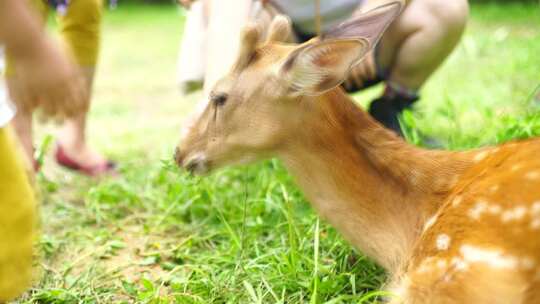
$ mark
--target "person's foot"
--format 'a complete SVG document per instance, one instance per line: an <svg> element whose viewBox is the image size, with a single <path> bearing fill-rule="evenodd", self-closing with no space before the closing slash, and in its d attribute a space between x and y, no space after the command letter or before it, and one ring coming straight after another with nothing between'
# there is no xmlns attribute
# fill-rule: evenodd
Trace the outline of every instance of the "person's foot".
<svg viewBox="0 0 540 304"><path fill-rule="evenodd" d="M383 96L370 103L369 112L373 118L374 118L382 124L389 129L395 131L399 136L403 137L403 133L399 122L399 118L402 113L405 109L411 109L413 104L415 100L410 99L398 98L391 98Z"/></svg>
<svg viewBox="0 0 540 304"><path fill-rule="evenodd" d="M408 99L385 98L384 96L373 101L370 106L369 112L373 117L387 128L395 132L401 137L405 137L399 121L403 111L412 109L412 106L416 99ZM414 136L406 138L416 144L429 148L435 149L436 148L443 148L444 144L438 139L426 135L417 130L414 130Z"/></svg>
<svg viewBox="0 0 540 304"><path fill-rule="evenodd" d="M106 174L116 174L116 165L113 161L108 160L98 153L85 145L78 147L71 147L58 143L55 155L55 158L58 164L64 167L81 173L90 176L98 176Z"/></svg>

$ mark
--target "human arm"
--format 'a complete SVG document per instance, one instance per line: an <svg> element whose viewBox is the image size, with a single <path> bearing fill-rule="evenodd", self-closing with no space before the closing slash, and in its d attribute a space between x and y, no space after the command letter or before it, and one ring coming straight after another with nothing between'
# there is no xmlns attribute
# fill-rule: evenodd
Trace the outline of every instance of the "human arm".
<svg viewBox="0 0 540 304"><path fill-rule="evenodd" d="M31 110L39 105L46 117L60 119L80 112L86 92L82 78L78 70L45 34L39 21L25 1L15 0L0 0L0 44L5 45L7 53L13 61L16 73L12 76L16 78L15 85L10 87L10 93L17 107L23 110Z"/></svg>

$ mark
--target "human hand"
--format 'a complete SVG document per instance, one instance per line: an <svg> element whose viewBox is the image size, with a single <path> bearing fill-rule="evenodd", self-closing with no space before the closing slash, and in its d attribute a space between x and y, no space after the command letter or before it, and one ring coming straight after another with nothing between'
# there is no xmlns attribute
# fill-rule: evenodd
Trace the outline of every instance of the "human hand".
<svg viewBox="0 0 540 304"><path fill-rule="evenodd" d="M9 80L10 95L20 110L29 112L40 107L43 118L60 121L68 117L72 117L85 110L87 104L86 99L88 93L82 76L78 68L48 39L44 37L35 46L23 51L13 53L16 74Z"/></svg>
<svg viewBox="0 0 540 304"><path fill-rule="evenodd" d="M359 88L363 88L366 81L372 80L377 77L377 70L373 52L368 52L365 56L362 61L361 61L350 69L349 74L346 79L344 83L345 88L350 89Z"/></svg>

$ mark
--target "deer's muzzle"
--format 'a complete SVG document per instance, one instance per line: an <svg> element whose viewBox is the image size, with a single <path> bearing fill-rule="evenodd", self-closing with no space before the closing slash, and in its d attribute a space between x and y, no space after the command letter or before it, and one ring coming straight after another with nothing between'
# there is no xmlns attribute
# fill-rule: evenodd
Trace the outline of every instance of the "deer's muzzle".
<svg viewBox="0 0 540 304"><path fill-rule="evenodd" d="M182 152L180 148L176 147L174 155L174 159L177 165L193 174L203 174L209 171L208 161L206 157L203 153L199 152L188 154Z"/></svg>

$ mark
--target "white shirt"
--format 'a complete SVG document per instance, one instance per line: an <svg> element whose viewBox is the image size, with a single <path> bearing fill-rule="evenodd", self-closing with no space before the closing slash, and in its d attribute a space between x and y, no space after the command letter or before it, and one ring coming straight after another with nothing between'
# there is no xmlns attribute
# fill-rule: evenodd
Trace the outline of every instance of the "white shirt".
<svg viewBox="0 0 540 304"><path fill-rule="evenodd" d="M315 21L315 0L271 0L270 2L275 5L277 9L281 10L284 14L290 17L296 27L305 34L315 34L316 30ZM363 2L363 0L319 0L320 4L321 26L323 31L328 29L341 23L348 19L359 7Z"/></svg>
<svg viewBox="0 0 540 304"><path fill-rule="evenodd" d="M5 85L4 73L5 65L3 48L4 47L0 46L0 128L5 126L13 117L15 113L15 109L9 100L6 84Z"/></svg>

